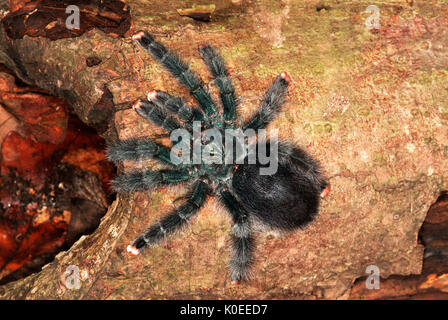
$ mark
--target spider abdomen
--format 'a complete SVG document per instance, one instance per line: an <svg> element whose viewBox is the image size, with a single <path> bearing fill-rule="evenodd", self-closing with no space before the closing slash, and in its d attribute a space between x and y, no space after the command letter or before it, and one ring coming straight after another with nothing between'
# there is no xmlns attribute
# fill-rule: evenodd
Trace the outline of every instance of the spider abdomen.
<svg viewBox="0 0 448 320"><path fill-rule="evenodd" d="M251 214L255 218L265 225L273 229L292 230L303 226L312 221L318 211L320 196L326 185L325 180L321 174L318 163L310 157L302 150L289 144L278 143L278 167L275 173L270 175L261 175L260 170L263 166L258 161L254 164L241 164L233 175L232 188L241 202ZM267 144L269 148L273 144Z"/></svg>

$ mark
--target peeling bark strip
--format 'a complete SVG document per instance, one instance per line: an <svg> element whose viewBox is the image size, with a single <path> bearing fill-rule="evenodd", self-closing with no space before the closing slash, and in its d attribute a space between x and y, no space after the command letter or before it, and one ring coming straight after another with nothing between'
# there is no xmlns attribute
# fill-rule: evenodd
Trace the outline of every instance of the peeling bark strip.
<svg viewBox="0 0 448 320"><path fill-rule="evenodd" d="M129 7L123 2L116 0L95 1L87 0L61 1L55 0L38 0L27 4L16 11L10 12L2 21L3 26L8 36L13 39L20 39L27 35L33 37L44 37L54 40L65 38L69 38L78 37L90 29L97 28L110 35L122 37L131 28L131 17ZM76 5L79 9L79 16L80 28L69 29L66 25L66 21L73 12L66 13L66 8L71 5Z"/></svg>
<svg viewBox="0 0 448 320"><path fill-rule="evenodd" d="M88 115L88 120L90 125L94 127L100 134L107 130L109 122L111 118L114 113L114 107L113 96L109 89L104 84L103 90L103 94L101 98L93 107L90 111Z"/></svg>
<svg viewBox="0 0 448 320"><path fill-rule="evenodd" d="M211 17L215 10L215 5L213 4L211 5L195 5L194 4L192 8L184 9L177 9L177 12L182 16L187 16L195 20L206 22L209 22L211 19Z"/></svg>

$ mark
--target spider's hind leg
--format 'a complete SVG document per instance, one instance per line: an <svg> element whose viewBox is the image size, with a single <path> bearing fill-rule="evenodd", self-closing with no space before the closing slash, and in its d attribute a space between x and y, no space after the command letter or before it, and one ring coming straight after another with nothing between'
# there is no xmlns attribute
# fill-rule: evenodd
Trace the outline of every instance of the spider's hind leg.
<svg viewBox="0 0 448 320"><path fill-rule="evenodd" d="M137 161L150 158L158 160L164 163L175 167L179 165L171 160L171 149L155 142L149 138L130 138L132 139L120 140L107 147L107 158L114 163L119 163L128 160Z"/></svg>
<svg viewBox="0 0 448 320"><path fill-rule="evenodd" d="M238 202L234 195L230 191L226 190L221 192L221 199L227 209L231 214L234 224L231 231L232 257L230 263L230 278L233 283L239 283L240 281L247 280L250 276L250 270L253 259L253 252L255 247L254 240L252 233L250 220L247 212Z"/></svg>
<svg viewBox="0 0 448 320"><path fill-rule="evenodd" d="M193 190L190 194L186 202L161 219L156 223L152 225L141 235L134 240L132 244L128 246L127 251L133 255L137 255L138 253L149 245L158 245L166 236L171 235L177 230L186 225L205 203L208 188L207 184L201 181L197 181L194 185Z"/></svg>
<svg viewBox="0 0 448 320"><path fill-rule="evenodd" d="M186 167L185 169L173 170L166 170L136 171L125 173L118 176L112 181L112 185L115 191L120 192L130 192L151 190L160 185L167 185L187 181L192 178L192 174Z"/></svg>
<svg viewBox="0 0 448 320"><path fill-rule="evenodd" d="M291 81L289 76L285 71L282 74L276 77L276 78L263 97L258 110L254 116L248 121L243 125L243 130L250 129L258 130L266 127L276 116L280 110L281 106L284 104L288 86Z"/></svg>

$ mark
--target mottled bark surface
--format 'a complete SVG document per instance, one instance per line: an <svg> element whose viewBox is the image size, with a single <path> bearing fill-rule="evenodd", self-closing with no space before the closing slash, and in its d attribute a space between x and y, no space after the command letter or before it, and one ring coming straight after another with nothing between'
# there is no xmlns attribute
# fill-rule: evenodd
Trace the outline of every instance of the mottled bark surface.
<svg viewBox="0 0 448 320"><path fill-rule="evenodd" d="M69 251L61 253L39 273L0 288L1 299L143 299L166 298L348 298L352 284L371 265L378 266L383 277L421 273L423 249L417 242L418 233L429 207L448 185L448 51L448 5L444 2L384 2L380 5L380 30L370 32L365 25L367 1L345 3L309 1L218 1L210 22L203 22L179 15L176 9L191 8L193 1L130 1L129 5L134 27L121 38L94 28L76 37L54 40L41 36L10 39L2 26L0 33L0 60L23 80L68 100L81 120L97 128L108 141L148 135L156 129L128 108L135 99L143 97L149 90L160 89L191 99L186 90L129 39L134 30L146 29L168 46L189 59L192 67L208 82L209 76L196 50L200 43L209 42L220 50L230 69L238 94L242 96L241 114L244 118L256 109L260 97L277 74L286 70L294 81L284 111L268 128L278 128L280 137L297 142L321 161L332 186L331 194L323 201L320 214L314 223L305 229L280 237L269 234L257 234L255 277L251 282L235 287L228 282L227 268L229 252L226 242L230 228L228 219L211 198L189 229L139 257L127 257L126 247L134 237L173 206L173 200L185 191L182 187L159 190L150 194L119 195L95 233L78 241ZM70 264L80 269L81 285L79 289L67 289L66 270Z"/></svg>

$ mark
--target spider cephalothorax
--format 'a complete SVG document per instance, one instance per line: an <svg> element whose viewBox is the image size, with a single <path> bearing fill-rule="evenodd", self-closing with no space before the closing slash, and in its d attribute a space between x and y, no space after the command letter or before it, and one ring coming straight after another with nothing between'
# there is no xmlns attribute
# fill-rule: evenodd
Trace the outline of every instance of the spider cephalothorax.
<svg viewBox="0 0 448 320"><path fill-rule="evenodd" d="M132 171L118 176L113 183L117 191L147 191L159 186L191 181L191 190L186 197L186 201L149 228L128 247L128 252L135 255L149 245L157 245L166 237L187 224L205 203L207 195L218 196L234 223L231 233L232 253L230 264L230 277L233 282L248 279L254 248L253 227L255 223L271 229L290 231L304 226L317 215L320 197L328 195L329 188L317 162L304 151L291 143L265 140L252 136L226 144L216 137L226 137L230 129L242 129L238 132L253 132L265 128L277 114L284 102L290 78L285 72L277 77L263 97L258 111L240 127L236 128L237 98L227 70L219 54L209 45L199 46L199 53L210 71L218 88L223 111L219 113L215 104L200 78L191 72L184 62L145 32L140 32L132 37L155 59L160 63L188 88L200 106L191 108L182 99L161 91L150 92L147 99L137 101L133 107L139 115L170 132L173 140L173 133L184 133L178 141L184 142L181 149L178 145L169 148L149 138L136 138L119 141L108 148L108 158L115 162L152 158L166 165L167 169ZM265 162L256 156L263 148L271 156L270 160L275 162L274 170L269 171ZM254 152L237 153L245 147Z"/></svg>

